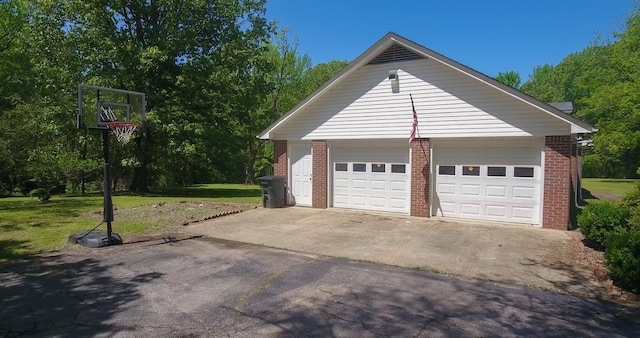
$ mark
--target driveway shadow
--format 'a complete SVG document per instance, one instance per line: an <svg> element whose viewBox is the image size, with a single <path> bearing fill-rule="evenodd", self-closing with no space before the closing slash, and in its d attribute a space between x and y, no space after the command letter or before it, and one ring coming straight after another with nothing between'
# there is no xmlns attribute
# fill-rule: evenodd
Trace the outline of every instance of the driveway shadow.
<svg viewBox="0 0 640 338"><path fill-rule="evenodd" d="M342 283L326 284L320 286L314 281L305 286L300 286L295 296L274 281L272 287L253 299L247 311L241 314L246 318L269 326L272 332L284 337L315 336L329 337L354 335L371 336L536 336L582 336L586 332L594 336L637 336L640 332L636 319L639 313L638 309L621 307L614 304L559 295L555 295L543 290L514 288L505 293L505 286L494 285L479 281L467 281L416 271L401 271L377 266L369 278L383 278L393 276L395 282L372 283L357 279L347 284Z"/></svg>
<svg viewBox="0 0 640 338"><path fill-rule="evenodd" d="M107 323L113 316L141 296L137 290L137 286L161 277L160 273L155 272L129 276L125 279L117 279L108 275L109 267L92 258L79 258L75 261L70 262L59 257L36 257L17 262L0 265L0 336L7 337L29 335L41 335L63 337L94 336L101 333L116 334L129 329L125 327L116 327Z"/></svg>

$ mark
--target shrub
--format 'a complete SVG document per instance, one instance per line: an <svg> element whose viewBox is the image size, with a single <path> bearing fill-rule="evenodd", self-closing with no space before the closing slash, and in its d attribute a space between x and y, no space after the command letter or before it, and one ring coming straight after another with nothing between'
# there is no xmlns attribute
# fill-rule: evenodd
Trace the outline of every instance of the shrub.
<svg viewBox="0 0 640 338"><path fill-rule="evenodd" d="M34 197L38 197L38 199L42 202L47 202L50 200L51 196L50 191L44 188L38 188L36 189L35 189L30 192L30 196Z"/></svg>
<svg viewBox="0 0 640 338"><path fill-rule="evenodd" d="M593 241L600 246L604 245L607 235L614 229L622 227L627 227L627 221L631 215L629 209L623 206L617 206L609 202L599 202L587 205L578 217L578 225L585 237Z"/></svg>
<svg viewBox="0 0 640 338"><path fill-rule="evenodd" d="M628 208L640 208L640 182L637 182L633 190L628 193L620 200L619 204Z"/></svg>
<svg viewBox="0 0 640 338"><path fill-rule="evenodd" d="M618 228L609 233L605 242L606 248L605 252L608 267L615 280L619 286L634 292L640 292L640 230L633 228Z"/></svg>

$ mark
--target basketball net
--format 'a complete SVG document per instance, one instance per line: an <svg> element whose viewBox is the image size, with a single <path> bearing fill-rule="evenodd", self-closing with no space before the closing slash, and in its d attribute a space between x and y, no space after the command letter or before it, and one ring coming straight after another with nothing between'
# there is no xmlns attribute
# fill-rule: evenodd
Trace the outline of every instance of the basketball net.
<svg viewBox="0 0 640 338"><path fill-rule="evenodd" d="M118 141L123 144L127 144L130 140L138 124L134 122L127 122L113 121L107 123L108 126L113 132L115 134Z"/></svg>

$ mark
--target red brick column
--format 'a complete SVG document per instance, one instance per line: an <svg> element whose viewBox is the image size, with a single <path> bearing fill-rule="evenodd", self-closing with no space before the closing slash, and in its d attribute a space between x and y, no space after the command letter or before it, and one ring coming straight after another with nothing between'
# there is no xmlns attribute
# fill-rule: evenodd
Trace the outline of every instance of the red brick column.
<svg viewBox="0 0 640 338"><path fill-rule="evenodd" d="M312 143L312 208L327 208L328 205L327 200L328 176L327 169L327 140L314 140Z"/></svg>
<svg viewBox="0 0 640 338"><path fill-rule="evenodd" d="M578 184L577 179L578 175L577 162L577 144L572 142L571 149L571 157L570 184L572 193L571 198L572 198L571 203L576 206L578 205L578 198L577 200L578 192Z"/></svg>
<svg viewBox="0 0 640 338"><path fill-rule="evenodd" d="M273 140L274 148L274 176L283 176L287 177L288 172L287 157L287 140Z"/></svg>
<svg viewBox="0 0 640 338"><path fill-rule="evenodd" d="M411 144L411 191L410 216L430 217L429 205L430 189L430 139L415 139Z"/></svg>
<svg viewBox="0 0 640 338"><path fill-rule="evenodd" d="M570 136L547 136L545 140L545 156L543 206L543 214L542 227L547 228L566 230L569 224L570 201L571 189L571 140Z"/></svg>
<svg viewBox="0 0 640 338"><path fill-rule="evenodd" d="M287 140L273 140L274 148L274 157L273 174L276 176L283 176L288 178L285 182L285 189L284 193L285 199L285 205L289 205L289 192L288 171Z"/></svg>

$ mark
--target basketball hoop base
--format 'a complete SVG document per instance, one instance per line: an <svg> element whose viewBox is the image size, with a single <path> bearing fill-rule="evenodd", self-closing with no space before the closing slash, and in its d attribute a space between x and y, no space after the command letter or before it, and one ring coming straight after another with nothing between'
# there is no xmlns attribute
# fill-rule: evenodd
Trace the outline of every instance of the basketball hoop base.
<svg viewBox="0 0 640 338"><path fill-rule="evenodd" d="M67 242L74 244L79 244L86 247L93 248L98 248L110 245L118 245L123 244L123 241L119 234L115 233L111 233L111 244L109 244L107 232L103 230L86 230L70 235Z"/></svg>

